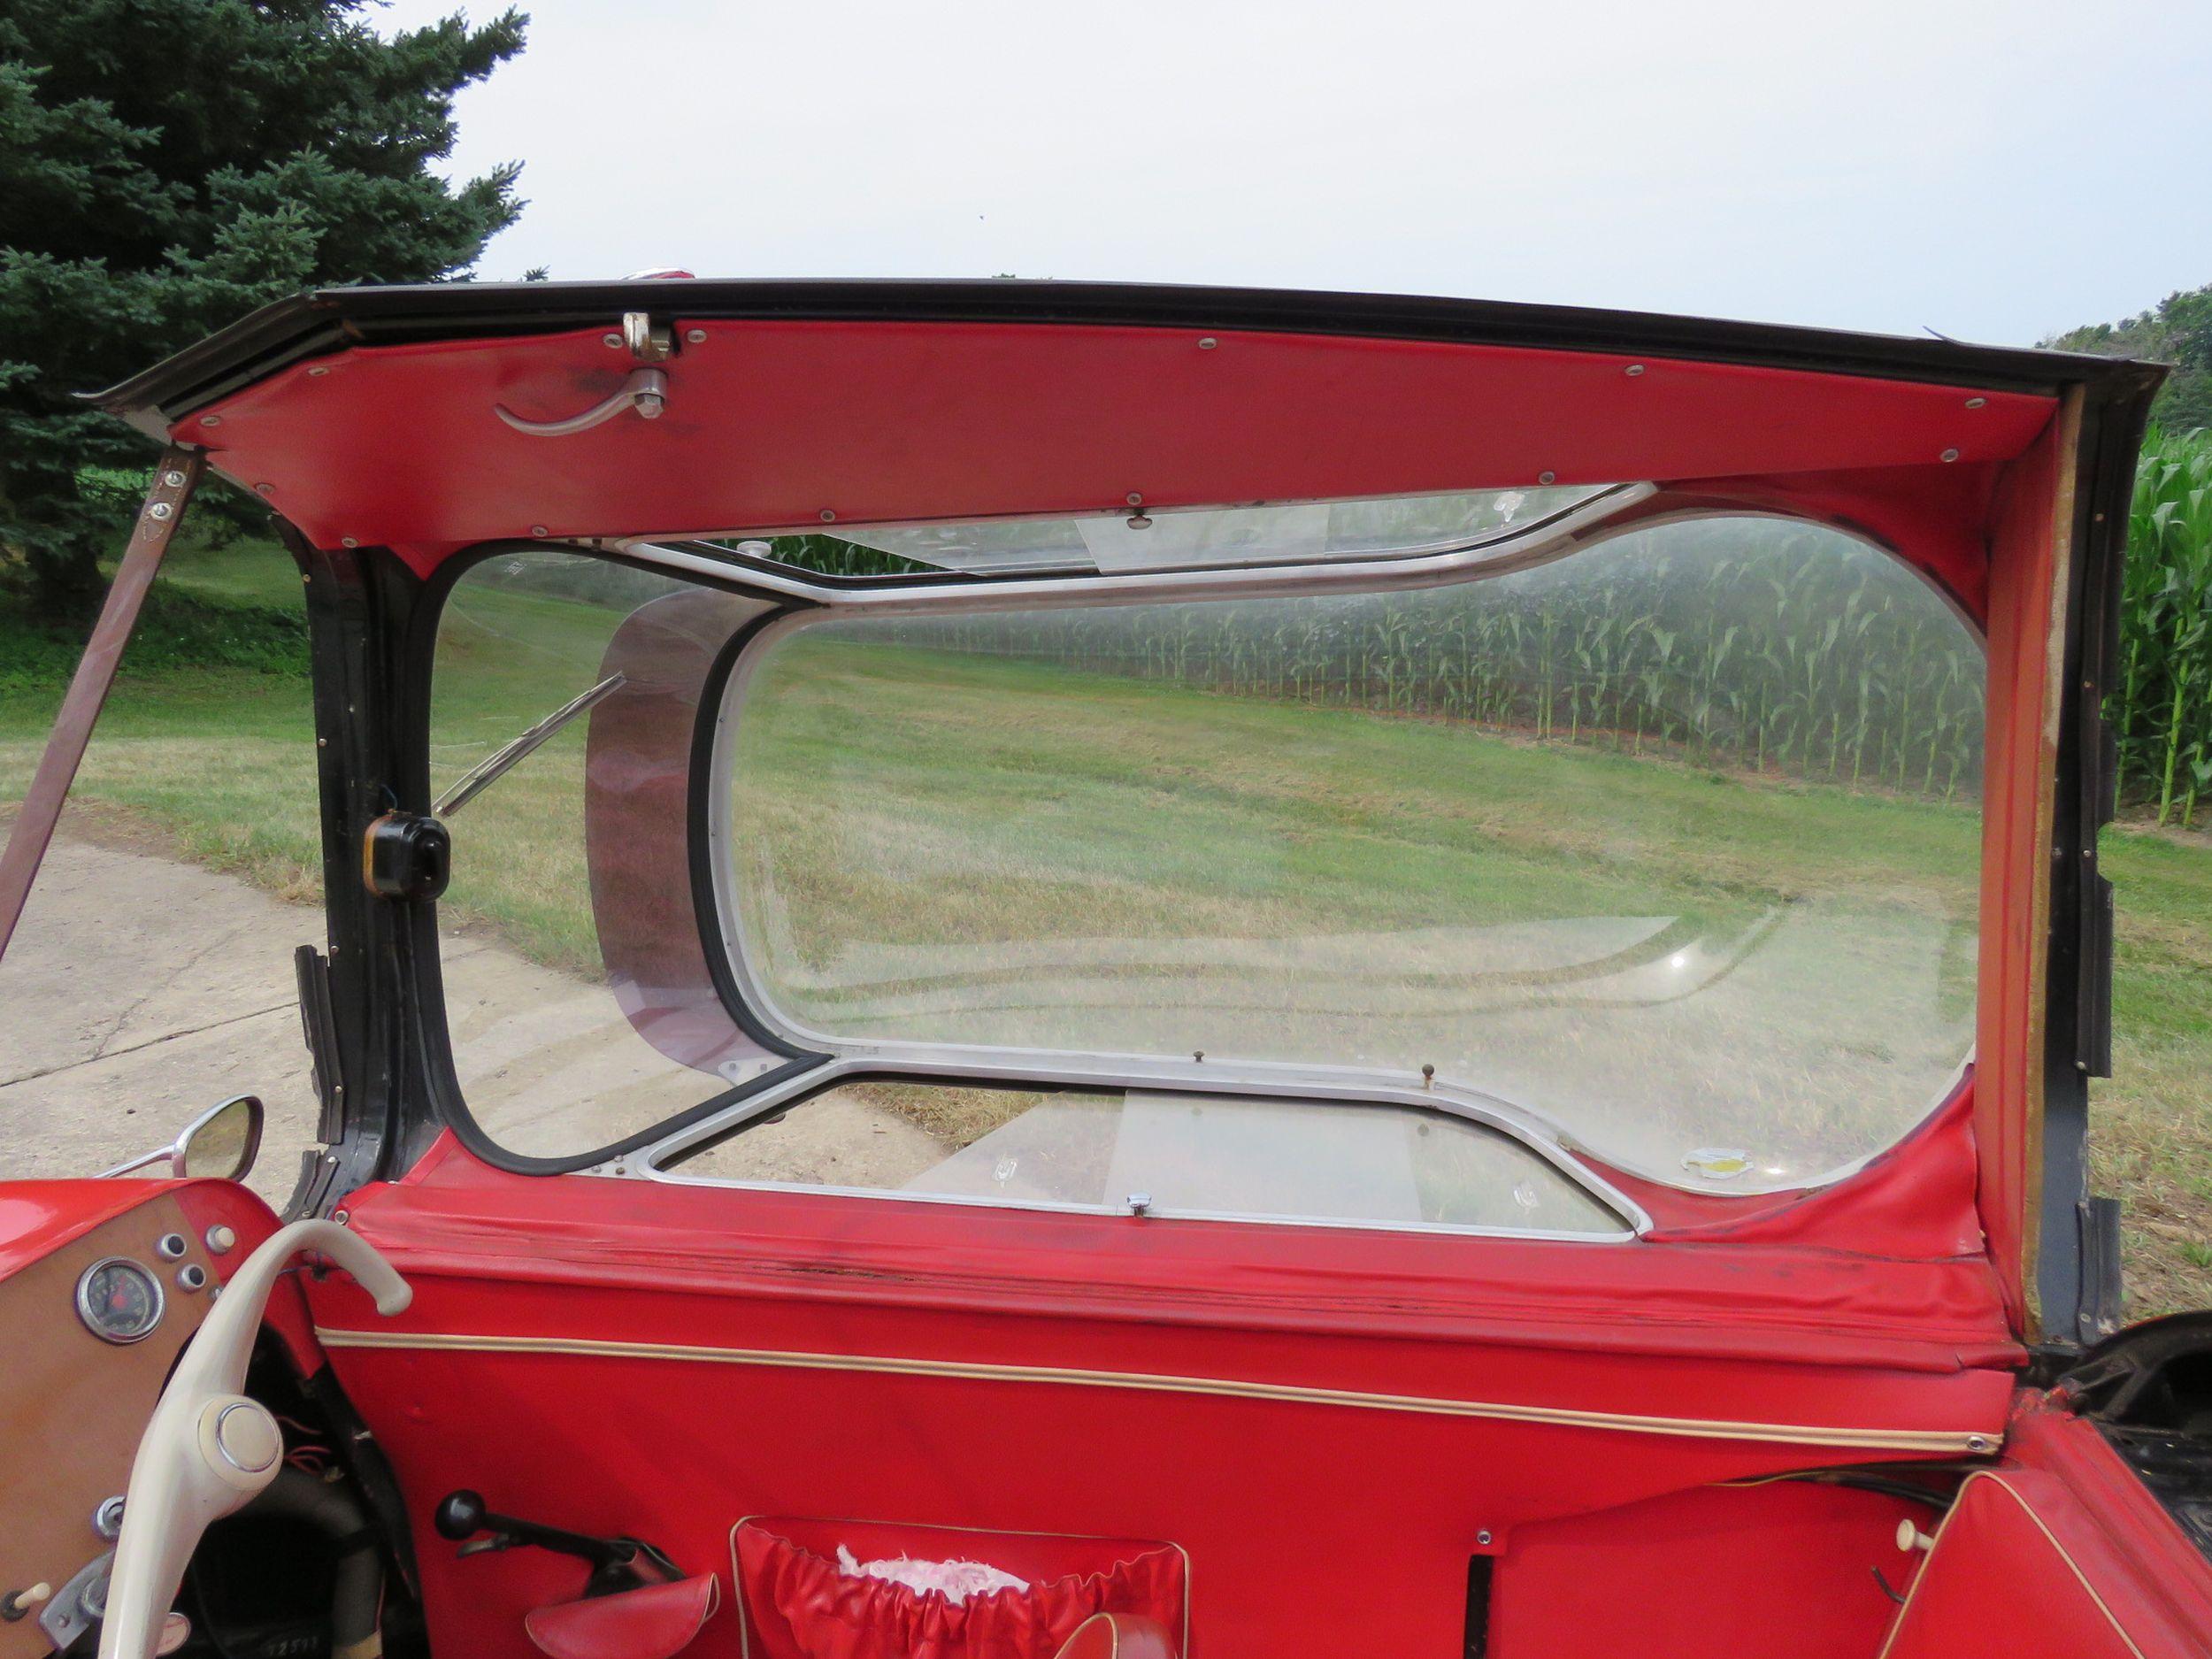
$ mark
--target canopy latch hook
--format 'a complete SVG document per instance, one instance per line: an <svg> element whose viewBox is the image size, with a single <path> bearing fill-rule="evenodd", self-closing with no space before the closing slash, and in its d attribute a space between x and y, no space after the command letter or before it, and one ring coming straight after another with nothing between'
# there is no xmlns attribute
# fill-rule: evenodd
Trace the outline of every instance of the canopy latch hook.
<svg viewBox="0 0 2212 1659"><path fill-rule="evenodd" d="M675 353L672 328L655 326L647 311L626 312L619 334L608 334L606 344L625 347L641 366L633 370L618 392L575 416L551 421L533 421L518 416L503 405L495 405L495 411L510 427L530 435L553 437L568 435L593 428L632 407L644 419L657 419L664 411L667 396L666 375L658 365L668 361Z"/></svg>
<svg viewBox="0 0 2212 1659"><path fill-rule="evenodd" d="M495 406L495 412L506 425L526 434L545 437L565 436L591 429L634 407L642 419L658 419L665 405L668 387L665 371L657 367L640 367L631 372L617 392L576 415L557 420L535 421L520 417L503 404Z"/></svg>

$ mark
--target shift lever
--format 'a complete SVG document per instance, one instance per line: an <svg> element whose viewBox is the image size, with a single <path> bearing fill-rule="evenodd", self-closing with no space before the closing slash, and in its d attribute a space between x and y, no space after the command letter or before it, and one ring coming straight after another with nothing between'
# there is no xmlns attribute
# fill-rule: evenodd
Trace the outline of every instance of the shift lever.
<svg viewBox="0 0 2212 1659"><path fill-rule="evenodd" d="M667 1556L649 1544L630 1538L603 1539L490 1511L479 1492L457 1488L440 1502L434 1515L433 1526L441 1537L462 1544L461 1555L499 1550L522 1544L582 1559L593 1567L587 1596L609 1594L657 1580L672 1581L683 1576Z"/></svg>

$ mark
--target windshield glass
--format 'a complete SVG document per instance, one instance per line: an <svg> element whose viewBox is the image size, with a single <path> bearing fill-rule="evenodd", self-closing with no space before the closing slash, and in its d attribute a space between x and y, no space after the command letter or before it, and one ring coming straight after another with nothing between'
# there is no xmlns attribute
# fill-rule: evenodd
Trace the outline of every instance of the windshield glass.
<svg viewBox="0 0 2212 1659"><path fill-rule="evenodd" d="M1983 682L1980 644L1942 597L1891 557L1832 530L1749 518L1680 522L1614 539L1535 570L1427 590L968 615L809 617L767 634L730 682L712 826L732 970L769 1019L809 1046L919 1045L1303 1063L1409 1076L1499 1096L1553 1118L1604 1157L1672 1182L1747 1190L1815 1181L1894 1142L1955 1084L1973 1036Z"/></svg>

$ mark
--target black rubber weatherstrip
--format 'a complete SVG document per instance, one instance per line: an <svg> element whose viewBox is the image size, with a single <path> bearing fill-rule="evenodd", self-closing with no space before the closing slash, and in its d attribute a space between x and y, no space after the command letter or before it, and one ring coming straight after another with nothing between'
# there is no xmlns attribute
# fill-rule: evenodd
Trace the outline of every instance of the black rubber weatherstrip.
<svg viewBox="0 0 2212 1659"><path fill-rule="evenodd" d="M688 321L772 320L999 323L1237 330L1427 341L1685 359L2044 394L2071 385L2159 379L2162 371L2124 359L1926 339L1615 311L1423 296L1043 280L737 280L681 279L606 282L459 283L326 288L274 303L87 401L114 414L170 422L298 361L353 347L524 336L608 326L632 310Z"/></svg>
<svg viewBox="0 0 2212 1659"><path fill-rule="evenodd" d="M554 1174L589 1168L630 1153L771 1087L822 1064L827 1056L800 1050L768 1031L738 997L717 929L701 943L733 1021L764 1047L788 1056L785 1063L613 1141L586 1152L548 1157L523 1154L502 1146L470 1114L452 1058L445 1011L434 902L413 904L408 956L411 1022L421 1046L425 1079L435 1115L472 1154L494 1166L526 1174ZM470 548L443 562L425 585L410 621L400 680L403 703L401 721L409 742L403 793L421 810L428 810L427 730L437 630L447 600L465 571L489 559L526 550L602 561L666 576L667 569L638 560L549 543L503 541ZM689 580L749 597L763 596L738 583L696 575ZM710 672L702 697L701 719L705 724L712 694L727 676L725 665L721 677ZM736 637L742 641L768 618L749 622ZM727 645L720 654L723 664L734 655ZM699 877L695 833L694 879Z"/></svg>

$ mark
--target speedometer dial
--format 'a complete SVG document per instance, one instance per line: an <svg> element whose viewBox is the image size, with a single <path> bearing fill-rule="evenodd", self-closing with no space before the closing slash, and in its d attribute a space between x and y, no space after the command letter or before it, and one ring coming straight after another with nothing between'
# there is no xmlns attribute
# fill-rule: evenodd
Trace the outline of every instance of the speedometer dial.
<svg viewBox="0 0 2212 1659"><path fill-rule="evenodd" d="M159 1282L147 1268L127 1257L109 1257L91 1264L78 1279L75 1295L77 1311L88 1328L103 1340L116 1344L134 1343L150 1334L161 1321L165 1300Z"/></svg>

